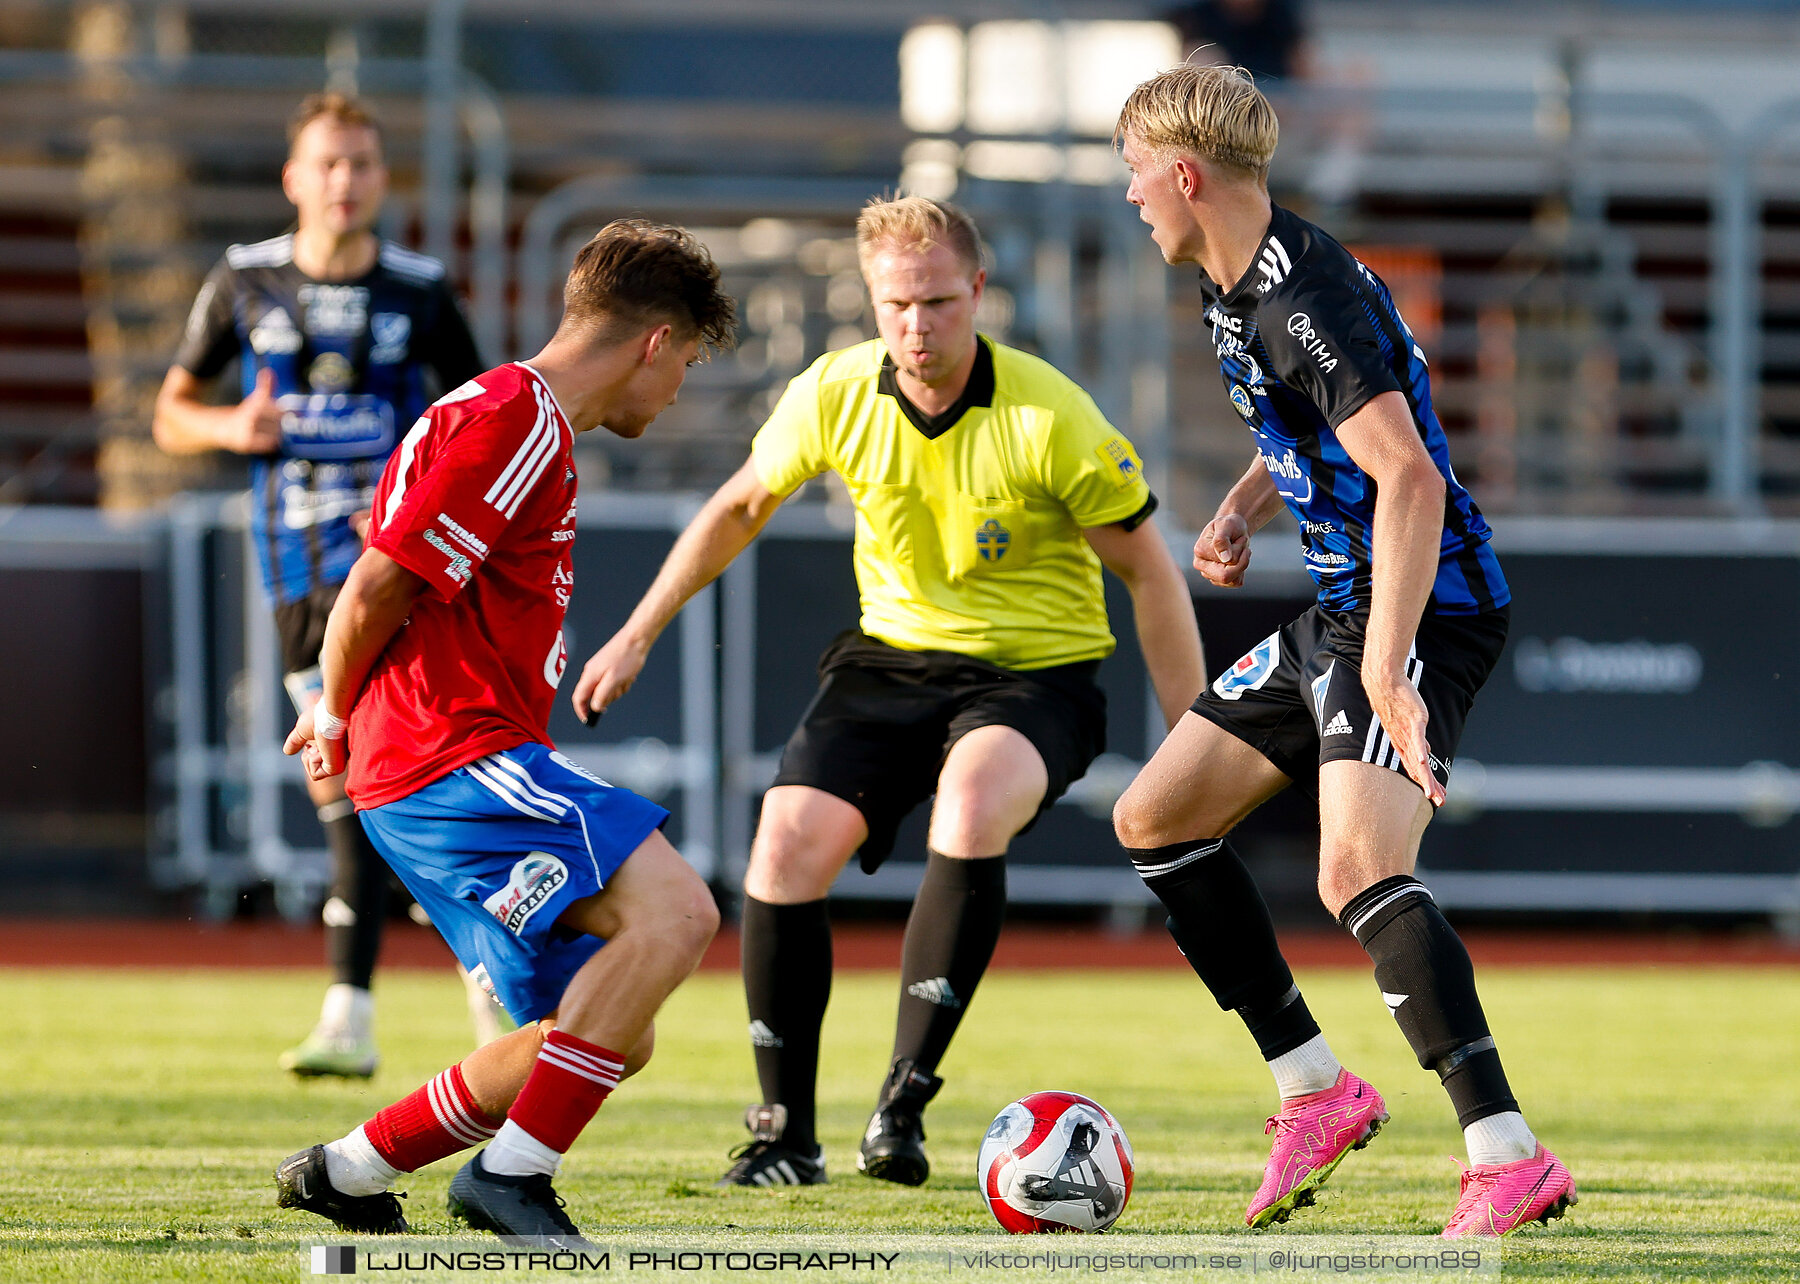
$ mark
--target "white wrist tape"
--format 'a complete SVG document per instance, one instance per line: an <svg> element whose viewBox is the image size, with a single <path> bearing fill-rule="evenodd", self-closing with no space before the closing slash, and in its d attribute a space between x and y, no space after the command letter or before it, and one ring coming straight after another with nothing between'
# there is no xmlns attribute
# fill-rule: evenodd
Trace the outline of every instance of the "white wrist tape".
<svg viewBox="0 0 1800 1284"><path fill-rule="evenodd" d="M320 739L331 740L340 740L344 738L347 730L347 722L331 713L321 701L314 706L313 711L315 736Z"/></svg>

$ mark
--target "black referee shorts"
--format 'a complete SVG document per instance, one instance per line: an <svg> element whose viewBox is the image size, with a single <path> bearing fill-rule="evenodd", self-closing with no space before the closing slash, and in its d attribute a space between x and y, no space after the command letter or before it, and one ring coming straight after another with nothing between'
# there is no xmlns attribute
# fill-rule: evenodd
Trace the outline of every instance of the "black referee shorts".
<svg viewBox="0 0 1800 1284"><path fill-rule="evenodd" d="M1369 761L1405 775L1405 768L1370 705L1360 677L1367 612L1330 612L1316 606L1262 642L1224 671L1194 702L1192 710L1253 747L1316 800L1319 765L1330 760ZM1407 664L1407 676L1420 693L1428 713L1427 734L1433 775L1446 784L1471 703L1499 659L1507 635L1511 607L1473 615L1426 615L1420 623Z"/></svg>
<svg viewBox="0 0 1800 1284"><path fill-rule="evenodd" d="M890 855L899 824L916 805L935 793L938 776L950 748L967 732L990 724L1012 727L1033 743L1048 769L1048 787L1037 814L1055 802L1105 748L1105 697L1096 680L1098 660L1032 671L1011 670L947 651L903 651L853 629L837 636L819 660L821 685L784 750L774 785L806 785L843 799L861 810L870 832L861 849L861 867L871 874Z"/></svg>

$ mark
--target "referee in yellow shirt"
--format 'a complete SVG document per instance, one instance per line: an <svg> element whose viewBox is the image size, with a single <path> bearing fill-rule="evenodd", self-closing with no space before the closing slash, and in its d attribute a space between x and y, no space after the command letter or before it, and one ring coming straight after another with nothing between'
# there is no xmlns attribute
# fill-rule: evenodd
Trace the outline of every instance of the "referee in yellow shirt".
<svg viewBox="0 0 1800 1284"><path fill-rule="evenodd" d="M1131 591L1139 639L1165 719L1173 726L1205 683L1199 636L1186 584L1150 519L1155 506L1135 452L1077 385L1041 360L978 335L974 319L985 281L979 233L963 211L912 196L869 203L857 222L858 258L875 307L880 338L825 355L792 381L753 443L751 458L691 522L625 626L586 663L573 695L577 714L589 719L630 689L655 640L693 594L720 574L802 482L829 470L843 479L857 508L854 560L861 601L861 625L835 639L821 660L822 685L788 744L763 805L744 886L742 964L762 1103L746 1113L752 1137L720 1184L805 1186L827 1180L814 1103L820 1028L829 996L832 959L827 893L853 853L872 872L889 854L903 816L934 793L926 870L906 928L894 1058L860 1149L858 1168L874 1177L916 1186L928 1175L921 1112L942 1085L935 1071L991 957L1005 912L1005 850L1104 750L1105 705L1096 670L1115 645L1103 604L1102 564Z"/></svg>

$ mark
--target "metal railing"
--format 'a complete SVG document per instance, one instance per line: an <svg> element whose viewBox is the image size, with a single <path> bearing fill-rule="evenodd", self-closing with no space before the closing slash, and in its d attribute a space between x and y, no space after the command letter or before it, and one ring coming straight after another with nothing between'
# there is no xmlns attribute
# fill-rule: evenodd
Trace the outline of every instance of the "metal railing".
<svg viewBox="0 0 1800 1284"><path fill-rule="evenodd" d="M171 506L168 514L171 671L168 701L174 743L158 772L169 789L168 852L152 861L152 881L161 888L198 888L215 914L225 915L241 891L258 882L269 882L284 915L305 914L330 878L327 851L291 842L284 821L288 807L304 805L303 777L279 746L290 722L273 625L248 540L248 497L188 496ZM708 587L683 614L674 639L680 680L672 735L636 737L616 743L565 739L560 748L574 763L656 801L676 794L680 801L678 849L703 878L716 878L719 862L714 590ZM584 505L577 524L584 532L625 531L679 532L693 514L693 504L676 496L601 496ZM235 581L219 570L219 550L229 546L241 562Z"/></svg>
<svg viewBox="0 0 1800 1284"><path fill-rule="evenodd" d="M1707 682L1681 697L1619 698L1630 683L1550 698L1545 683L1520 679L1518 655L1490 678L1453 773L1449 803L1429 834L1425 876L1445 904L1474 909L1790 913L1800 910L1800 878L1784 840L1800 813L1800 765L1792 755L1793 696L1759 672L1746 675L1744 656L1787 670L1796 646L1779 610L1755 619L1659 617L1654 628L1612 607L1596 613L1537 591L1519 602L1515 631L1572 628L1604 641L1647 628L1664 643L1687 640L1703 654ZM0 508L0 569L77 580L82 572L142 572L148 651L168 655L166 673L145 662L152 684L152 789L167 805L152 809L151 883L160 889L195 889L223 917L246 888L269 881L284 912L304 913L325 882L326 857L303 837L313 832L298 766L278 752L287 717L274 642L245 540L242 498L190 495L164 515L119 519L87 509ZM793 646L795 616L822 592L816 580L758 568L766 549L754 543L717 584L690 604L628 700L599 729L612 743L578 730L557 735L569 757L617 783L674 806L678 849L722 890L735 891L749 850L754 799L772 775L778 746L810 687L816 640ZM1521 584L1531 561L1542 591L1546 559L1601 559L1581 583L1661 576L1689 584L1695 572L1778 588L1800 581L1800 522L1514 520L1502 524L1497 547ZM575 613L593 636L570 636L571 670L623 619L665 548L696 512L696 496L600 496L584 504ZM1073 864L1020 858L1019 899L1141 907L1145 893L1101 829L1081 838ZM830 628L852 624L847 513L822 505L779 510L765 538L819 546L845 567ZM1081 810L1100 822L1161 735L1147 698L1141 739L1114 731L1121 751L1099 760L1058 811ZM1243 591L1283 617L1309 597L1309 582L1277 532ZM1588 861L1590 836L1634 823L1659 836L1665 820L1710 825L1716 853L1677 834L1645 854L1623 832ZM1543 850L1471 848L1485 817L1535 817ZM847 876L839 895L888 899L907 896L918 865L901 859L876 877ZM632 547L629 586L582 548L608 547L621 548L629 536L657 536ZM88 740L93 727L47 725L31 735ZM1124 640L1109 667L1137 665L1133 644ZM107 733L132 735L133 712ZM1565 835L1562 818L1587 827Z"/></svg>

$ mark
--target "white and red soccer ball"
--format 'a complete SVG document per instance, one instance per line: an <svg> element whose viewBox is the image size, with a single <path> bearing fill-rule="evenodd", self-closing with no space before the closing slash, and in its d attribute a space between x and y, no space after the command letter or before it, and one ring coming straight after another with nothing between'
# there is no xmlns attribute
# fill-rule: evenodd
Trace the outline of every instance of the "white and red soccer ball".
<svg viewBox="0 0 1800 1284"><path fill-rule="evenodd" d="M1126 1206L1132 1188L1134 1161L1129 1141L1115 1120L1095 1101L1071 1092L1045 1090L1005 1106L989 1127L979 1152L977 1180L985 1202L1003 1228L1012 1233L1104 1231L1116 1221Z"/></svg>

